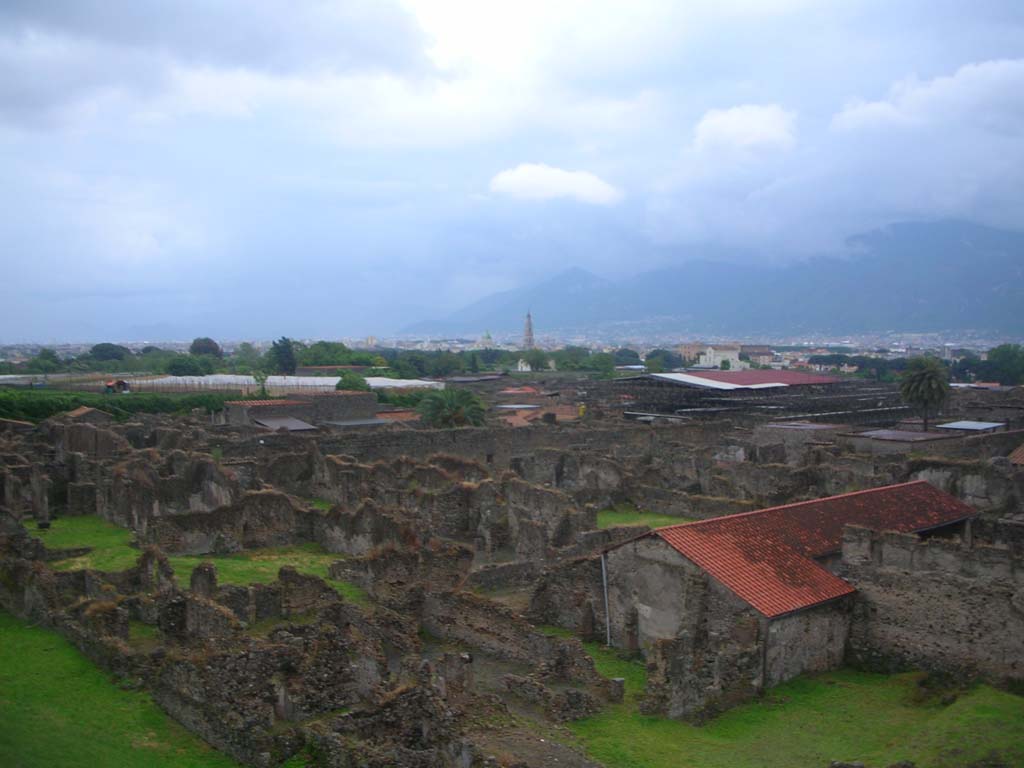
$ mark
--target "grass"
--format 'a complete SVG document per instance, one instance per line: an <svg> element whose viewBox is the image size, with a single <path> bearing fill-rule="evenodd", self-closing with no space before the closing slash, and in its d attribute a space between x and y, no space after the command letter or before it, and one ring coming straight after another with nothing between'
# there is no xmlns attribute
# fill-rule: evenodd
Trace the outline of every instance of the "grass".
<svg viewBox="0 0 1024 768"><path fill-rule="evenodd" d="M682 523L691 522L690 518L679 517L643 511L630 504L621 504L598 512L597 521L598 529L634 525L638 526L644 525L652 528Z"/></svg>
<svg viewBox="0 0 1024 768"><path fill-rule="evenodd" d="M306 500L313 508L323 511L330 511L335 504L331 501L319 498L311 498Z"/></svg>
<svg viewBox="0 0 1024 768"><path fill-rule="evenodd" d="M592 758L615 768L761 768L768 765L780 768L828 765L831 760L862 760L869 766L886 766L901 760L913 760L919 768L955 768L986 757L998 756L1008 765L1024 765L1024 699L986 686L975 686L948 706L915 703L918 675L907 674L887 676L845 669L820 675L800 677L772 690L763 700L740 706L699 727L661 717L640 715L637 700L647 683L644 663L625 659L599 643L584 644L604 676L625 678L626 696L622 704L609 706L598 715L569 724L569 728Z"/></svg>
<svg viewBox="0 0 1024 768"><path fill-rule="evenodd" d="M192 570L202 562L208 561L217 565L218 583L242 585L253 583L268 583L276 580L279 569L284 566L294 567L298 572L321 577L348 601L365 606L368 601L365 591L350 582L330 579L328 575L329 565L342 557L325 551L316 543L289 546L249 550L228 555L170 556L170 562L181 584L187 584ZM105 571L118 571L134 566L140 552L130 546L131 532L95 516L57 518L48 530L32 531L50 548L93 547L92 551L85 555L51 563L55 570L73 570L88 568Z"/></svg>
<svg viewBox="0 0 1024 768"><path fill-rule="evenodd" d="M127 768L161 766L216 768L238 765L174 722L155 705L147 693L122 690L63 638L49 630L31 627L0 610L0 763L10 768Z"/></svg>

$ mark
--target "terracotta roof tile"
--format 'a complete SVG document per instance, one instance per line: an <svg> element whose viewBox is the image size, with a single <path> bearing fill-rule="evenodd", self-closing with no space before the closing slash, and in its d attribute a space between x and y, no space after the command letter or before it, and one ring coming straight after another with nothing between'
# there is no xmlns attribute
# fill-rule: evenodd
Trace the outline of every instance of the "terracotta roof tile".
<svg viewBox="0 0 1024 768"><path fill-rule="evenodd" d="M225 405L249 407L280 406L308 406L308 403L294 400L280 399L267 399L263 400L247 400L225 401Z"/></svg>
<svg viewBox="0 0 1024 768"><path fill-rule="evenodd" d="M810 374L787 370L773 370L755 369L731 371L725 370L700 370L690 369L685 372L689 375L720 382L741 386L749 386L773 383L785 384L791 386L797 385L830 384L840 382L840 378L831 376Z"/></svg>
<svg viewBox="0 0 1024 768"><path fill-rule="evenodd" d="M659 537L767 617L774 617L852 593L854 588L817 563L813 558L840 551L844 524L855 524L881 530L915 532L958 521L977 514L970 506L922 481L917 481L701 521L656 529L648 534Z"/></svg>
<svg viewBox="0 0 1024 768"><path fill-rule="evenodd" d="M1024 465L1024 444L1023 444L1009 454L1009 459L1012 465Z"/></svg>

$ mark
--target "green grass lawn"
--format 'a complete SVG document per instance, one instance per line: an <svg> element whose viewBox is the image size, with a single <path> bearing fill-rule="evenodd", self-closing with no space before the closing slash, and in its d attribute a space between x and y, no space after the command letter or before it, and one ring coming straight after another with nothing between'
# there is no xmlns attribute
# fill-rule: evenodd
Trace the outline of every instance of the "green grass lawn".
<svg viewBox="0 0 1024 768"><path fill-rule="evenodd" d="M619 526L638 525L645 525L652 528L688 522L692 522L690 518L686 518L642 511L630 504L619 504L614 507L599 511L597 516L598 528L601 529Z"/></svg>
<svg viewBox="0 0 1024 768"><path fill-rule="evenodd" d="M884 767L900 760L913 760L919 768L955 768L996 753L1008 765L1024 765L1024 698L983 686L974 687L948 706L915 703L916 674L886 676L847 670L799 678L772 690L764 700L738 707L699 727L665 718L640 715L636 700L646 683L646 672L642 662L625 660L599 643L585 644L603 675L625 678L627 695L623 704L610 706L596 716L569 724L588 755L612 768L799 768L828 765L831 760L862 760L871 768Z"/></svg>
<svg viewBox="0 0 1024 768"><path fill-rule="evenodd" d="M366 604L367 597L364 591L352 583L328 579L328 566L342 556L327 552L314 543L290 546L249 550L228 555L172 556L170 562L181 584L187 585L192 571L200 562L208 561L216 564L219 584L233 584L268 583L274 581L281 566L291 566L300 572L323 578L344 597L352 602ZM53 562L52 567L57 570L71 570L90 568L105 571L123 570L134 565L140 553L130 545L131 532L95 516L57 518L48 530L30 531L50 548L92 547L93 551L80 557Z"/></svg>
<svg viewBox="0 0 1024 768"><path fill-rule="evenodd" d="M238 765L174 722L155 705L147 693L122 690L68 642L50 630L33 628L0 610L0 763L7 768L148 768L162 766L215 768Z"/></svg>

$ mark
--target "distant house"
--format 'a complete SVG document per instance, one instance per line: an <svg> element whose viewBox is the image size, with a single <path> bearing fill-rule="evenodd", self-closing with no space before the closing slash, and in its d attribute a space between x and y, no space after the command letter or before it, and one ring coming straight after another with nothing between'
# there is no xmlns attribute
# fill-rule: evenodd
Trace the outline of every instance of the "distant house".
<svg viewBox="0 0 1024 768"><path fill-rule="evenodd" d="M721 368L725 363L730 370L739 370L748 368L749 364L740 360L740 345L728 344L708 345L699 356L697 366L703 368Z"/></svg>
<svg viewBox="0 0 1024 768"><path fill-rule="evenodd" d="M230 425L259 427L275 431L282 428L291 431L311 431L317 428L307 420L312 419L312 407L310 403L298 400L270 399L266 400L226 401L223 417L225 423Z"/></svg>
<svg viewBox="0 0 1024 768"><path fill-rule="evenodd" d="M306 395L294 395L287 399L226 401L221 423L237 426L254 426L272 430L305 431L315 430L321 425L332 428L350 426L382 425L388 423L377 418L377 399L375 393L360 391L334 391L330 392L317 392Z"/></svg>
<svg viewBox="0 0 1024 768"><path fill-rule="evenodd" d="M530 364L526 360L521 358L517 363L517 372L532 372L532 368Z"/></svg>

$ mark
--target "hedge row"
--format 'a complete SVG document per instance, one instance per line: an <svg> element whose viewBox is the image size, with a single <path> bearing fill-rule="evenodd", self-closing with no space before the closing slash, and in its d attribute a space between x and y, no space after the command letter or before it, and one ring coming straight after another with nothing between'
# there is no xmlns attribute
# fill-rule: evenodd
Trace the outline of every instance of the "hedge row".
<svg viewBox="0 0 1024 768"><path fill-rule="evenodd" d="M238 393L161 394L157 393L105 394L81 392L0 389L0 417L37 422L52 416L84 405L107 411L120 420L124 420L137 413L171 413L186 412L195 408L205 409L209 413L221 410L226 400L239 399Z"/></svg>

